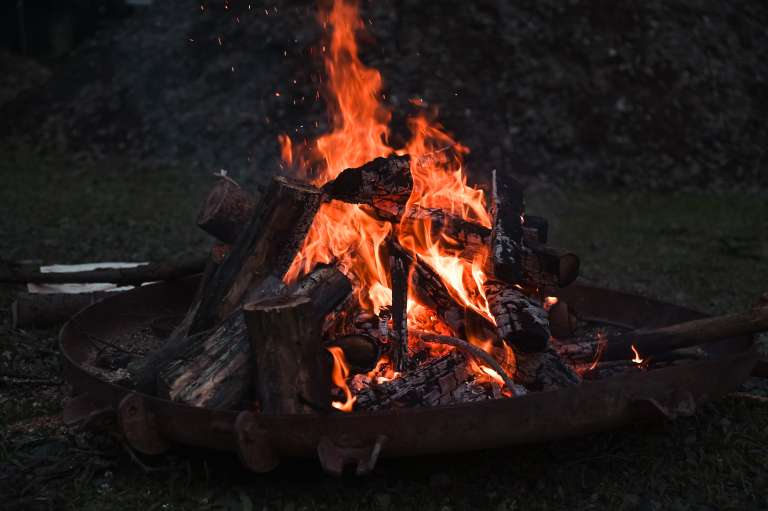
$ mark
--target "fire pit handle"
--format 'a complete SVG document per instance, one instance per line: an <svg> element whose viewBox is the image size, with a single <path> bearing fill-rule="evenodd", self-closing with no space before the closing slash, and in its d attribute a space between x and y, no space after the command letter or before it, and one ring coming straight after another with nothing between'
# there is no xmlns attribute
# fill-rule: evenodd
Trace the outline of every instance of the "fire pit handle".
<svg viewBox="0 0 768 511"><path fill-rule="evenodd" d="M696 408L696 402L692 395L688 392L676 393L663 402L653 398L640 398L632 401L631 407L637 410L638 413L644 417L659 420L674 420L679 417L685 417L694 415Z"/></svg>
<svg viewBox="0 0 768 511"><path fill-rule="evenodd" d="M351 445L341 446L325 435L320 439L317 450L318 456L323 470L330 475L341 476L346 467L354 467L355 474L359 476L368 474L372 472L377 462L383 446L387 440L386 435L378 435L372 445L366 445L359 441L349 441L341 440L342 443Z"/></svg>
<svg viewBox="0 0 768 511"><path fill-rule="evenodd" d="M119 403L117 412L120 429L129 445L141 453L152 455L163 453L169 449L170 445L161 435L158 428L155 415L147 406L144 398L134 392L126 395Z"/></svg>

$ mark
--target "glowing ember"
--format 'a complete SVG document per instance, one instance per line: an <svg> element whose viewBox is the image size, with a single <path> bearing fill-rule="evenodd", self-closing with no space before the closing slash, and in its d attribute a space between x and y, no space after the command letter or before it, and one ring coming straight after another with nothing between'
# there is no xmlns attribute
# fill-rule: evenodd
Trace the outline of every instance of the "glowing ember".
<svg viewBox="0 0 768 511"><path fill-rule="evenodd" d="M327 349L333 357L334 363L332 373L332 380L335 385L343 390L345 395L345 400L343 403L339 401L333 401L331 405L335 408L345 412L351 412L356 399L353 395L346 381L349 371L342 348L336 347L328 347Z"/></svg>
<svg viewBox="0 0 768 511"><path fill-rule="evenodd" d="M554 305L558 303L558 297L548 296L544 298L543 307L547 312Z"/></svg>
<svg viewBox="0 0 768 511"><path fill-rule="evenodd" d="M637 349L634 345L631 345L632 353L633 351L634 356L632 360L635 364L642 364L644 360L640 355Z"/></svg>

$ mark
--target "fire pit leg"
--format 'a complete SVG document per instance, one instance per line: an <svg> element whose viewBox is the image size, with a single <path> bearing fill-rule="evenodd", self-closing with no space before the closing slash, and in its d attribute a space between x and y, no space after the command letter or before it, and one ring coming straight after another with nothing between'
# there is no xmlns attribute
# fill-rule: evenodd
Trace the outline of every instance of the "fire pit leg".
<svg viewBox="0 0 768 511"><path fill-rule="evenodd" d="M319 460L324 471L330 475L339 476L343 474L345 467L350 466L354 467L355 474L359 476L366 475L372 472L376 464L382 448L387 441L387 437L383 435L378 435L373 445L339 446L332 439L327 436L323 436L320 441L317 449Z"/></svg>
<svg viewBox="0 0 768 511"><path fill-rule="evenodd" d="M238 451L241 461L246 468L257 473L265 473L274 470L279 463L279 458L270 444L265 430L259 426L258 422L254 413L247 411L240 412L235 421L235 432L237 440Z"/></svg>
<svg viewBox="0 0 768 511"><path fill-rule="evenodd" d="M121 400L118 406L118 421L120 429L131 447L142 453L152 455L160 454L170 449L170 444L161 436L153 413L147 407L144 399L138 393L130 393Z"/></svg>

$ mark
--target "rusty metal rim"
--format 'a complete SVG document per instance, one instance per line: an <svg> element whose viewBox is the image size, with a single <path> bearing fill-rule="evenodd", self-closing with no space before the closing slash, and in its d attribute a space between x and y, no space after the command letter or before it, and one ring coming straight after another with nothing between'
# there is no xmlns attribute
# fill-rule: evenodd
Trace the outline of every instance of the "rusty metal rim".
<svg viewBox="0 0 768 511"><path fill-rule="evenodd" d="M79 365L88 356L86 333L103 338L147 323L149 315L166 315L184 312L197 284L197 277L180 281L146 286L103 301L84 310L62 328L59 342L65 361L65 374L79 395L68 407L71 422L97 422L112 414L131 445L142 452L159 453L170 447L171 442L236 451L245 465L256 471L270 470L284 456L318 456L326 470L335 474L350 462L360 474L370 470L379 456L385 457L468 450L557 438L606 429L637 420L692 414L698 404L725 394L746 380L757 359L751 336L729 339L707 347L714 358L688 365L584 383L578 387L514 398L429 408L347 414L270 416L234 411L195 408L149 396L100 380ZM654 326L705 316L692 310L625 293L582 285L573 285L558 294L586 315L612 322Z"/></svg>

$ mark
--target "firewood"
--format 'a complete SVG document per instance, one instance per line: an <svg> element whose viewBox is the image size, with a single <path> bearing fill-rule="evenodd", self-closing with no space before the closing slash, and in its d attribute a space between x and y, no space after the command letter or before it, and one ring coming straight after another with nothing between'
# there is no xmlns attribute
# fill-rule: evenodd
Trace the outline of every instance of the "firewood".
<svg viewBox="0 0 768 511"><path fill-rule="evenodd" d="M386 158L377 158L358 168L346 169L339 174L336 179L325 184L322 189L328 198L356 204L364 204L368 206L368 211L378 219L388 221L398 221L402 215L413 188L413 181L410 170L410 157L393 155Z"/></svg>
<svg viewBox="0 0 768 511"><path fill-rule="evenodd" d="M311 299L301 296L291 296L268 299L247 304L243 308L251 344L255 369L255 390L262 412L269 414L286 414L311 413L315 409L324 409L330 405L331 364L329 354L322 347L321 325L315 318Z"/></svg>
<svg viewBox="0 0 768 511"><path fill-rule="evenodd" d="M0 283L33 284L99 283L111 283L119 285L139 285L146 282L172 280L203 272L208 258L196 257L177 261L170 261L144 264L139 266L127 268L99 268L89 271L67 272L40 272L38 267L34 267L8 262L0 262Z"/></svg>
<svg viewBox="0 0 768 511"><path fill-rule="evenodd" d="M578 277L580 262L578 257L572 252L546 245L531 242L525 244L520 254L520 260L522 275L522 282L529 286L541 289L549 287L564 287L570 284Z"/></svg>
<svg viewBox="0 0 768 511"><path fill-rule="evenodd" d="M567 364L561 358L553 349L549 348L543 351L528 353L520 351L515 351L517 368L514 380L530 391L542 391L555 390L566 387L577 385L582 381L579 375Z"/></svg>
<svg viewBox="0 0 768 511"><path fill-rule="evenodd" d="M395 371L403 372L411 367L411 363L408 348L407 304L409 288L409 278L411 259L396 243L390 243L389 268L390 272L392 295L392 312L391 355Z"/></svg>
<svg viewBox="0 0 768 511"><path fill-rule="evenodd" d="M355 410L376 410L420 406L434 406L455 403L461 400L483 400L488 398L482 389L475 393L467 392L462 388L470 377L466 364L466 356L458 351L452 351L446 355L433 359L395 379L379 384L372 382L356 393Z"/></svg>
<svg viewBox="0 0 768 511"><path fill-rule="evenodd" d="M673 350L705 344L727 338L752 334L768 330L768 306L762 306L745 312L689 321L663 327L639 329L617 335L607 336L605 341L593 340L559 344L557 349L565 357L574 361L588 362L597 358L598 350L604 345L599 360L603 361L624 360L634 358L633 346L644 357L656 356Z"/></svg>
<svg viewBox="0 0 768 511"><path fill-rule="evenodd" d="M343 351L345 359L349 366L350 374L356 374L367 373L374 369L385 347L381 341L375 337L365 334L349 334L333 339L324 343L328 347L339 347Z"/></svg>
<svg viewBox="0 0 768 511"><path fill-rule="evenodd" d="M207 196L197 218L197 224L202 229L224 243L231 244L236 242L238 236L252 215L257 205L256 199L248 192L230 178L222 176L218 180Z"/></svg>
<svg viewBox="0 0 768 511"><path fill-rule="evenodd" d="M515 349L515 353L522 352L535 352L545 350L550 336L549 323L547 314L541 305L514 286L493 280L488 280L484 286L490 311L494 317L499 336L505 342Z"/></svg>
<svg viewBox="0 0 768 511"><path fill-rule="evenodd" d="M400 223L400 229L407 233L412 233L418 237L431 239L436 241L440 240L441 244L458 252L461 257L470 260L490 247L492 230L476 222L470 221L437 208L424 208L416 206L408 208Z"/></svg>
<svg viewBox="0 0 768 511"><path fill-rule="evenodd" d="M468 312L453 299L439 275L427 264L417 257L410 256L412 269L410 286L418 300L424 305L434 311L440 319L458 335L464 335L465 317Z"/></svg>
<svg viewBox="0 0 768 511"><path fill-rule="evenodd" d="M523 232L523 242L527 244L531 243L546 244L548 239L548 223L547 219L543 217L525 214L522 228Z"/></svg>
<svg viewBox="0 0 768 511"><path fill-rule="evenodd" d="M99 291L97 292L75 293L37 293L21 292L16 295L16 299L11 305L13 328L26 328L31 327L44 328L65 321L84 308L93 304L116 292Z"/></svg>
<svg viewBox="0 0 768 511"><path fill-rule="evenodd" d="M276 177L255 211L229 254L216 271L208 284L190 327L191 334L211 327L241 305L246 294L258 288L270 275L281 280L304 240L321 202L321 192L316 188L289 181L281 177Z"/></svg>
<svg viewBox="0 0 768 511"><path fill-rule="evenodd" d="M517 181L493 170L492 197L491 203L494 222L492 233L492 258L493 274L501 280L512 283L520 283L523 277L521 254L523 250L523 221L524 203L522 187Z"/></svg>

